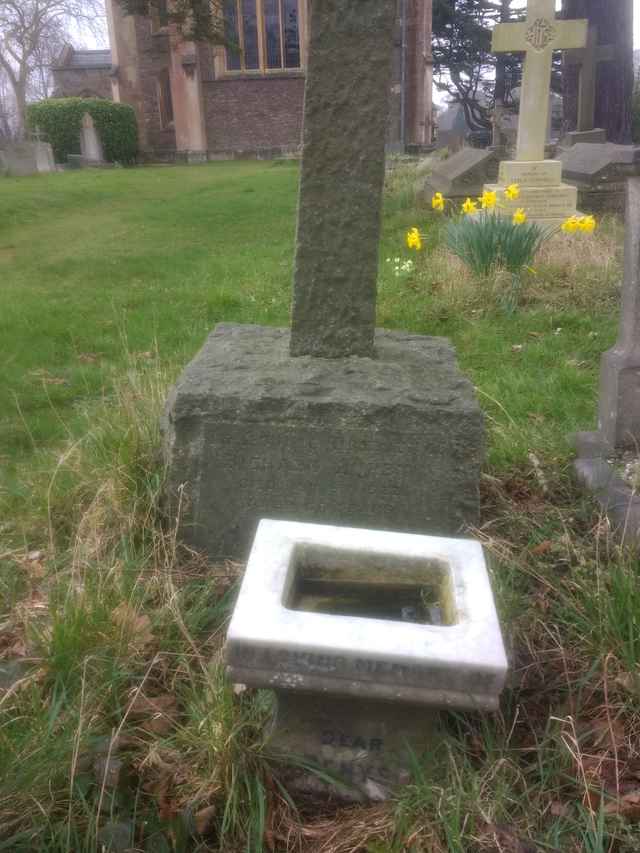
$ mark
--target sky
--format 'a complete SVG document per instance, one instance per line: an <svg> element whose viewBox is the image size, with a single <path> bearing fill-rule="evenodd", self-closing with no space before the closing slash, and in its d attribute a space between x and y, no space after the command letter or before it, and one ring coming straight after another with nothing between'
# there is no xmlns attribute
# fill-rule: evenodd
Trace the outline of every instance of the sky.
<svg viewBox="0 0 640 853"><path fill-rule="evenodd" d="M634 12L634 43L635 49L640 49L640 0L633 0ZM78 40L88 47L108 47L106 35L106 25L103 39L97 39L90 34L83 33ZM558 10L561 8L561 0L556 0L556 6ZM526 0L521 0L521 5L523 8L526 4ZM616 2L616 0L611 0L611 2Z"/></svg>

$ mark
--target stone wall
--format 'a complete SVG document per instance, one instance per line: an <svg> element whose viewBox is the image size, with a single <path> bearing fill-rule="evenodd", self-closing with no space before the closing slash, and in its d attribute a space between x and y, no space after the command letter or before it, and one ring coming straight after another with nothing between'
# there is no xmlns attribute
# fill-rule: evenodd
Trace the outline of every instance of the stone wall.
<svg viewBox="0 0 640 853"><path fill-rule="evenodd" d="M138 125L141 152L148 155L156 151L174 151L176 147L174 126L162 127L158 95L158 81L162 72L168 72L170 61L170 49L169 36L166 29L155 30L151 19L138 16L125 16L116 0L110 0L107 4L110 41L113 61L116 71L113 81L114 100L129 104L135 109Z"/></svg>
<svg viewBox="0 0 640 853"><path fill-rule="evenodd" d="M170 61L170 49L169 36L165 28L153 33L151 20L136 16L136 37L138 53L140 94L143 115L138 119L143 121L145 126L146 148L153 151L175 150L176 145L175 130L172 125L163 128L161 121L158 94L158 81L162 72L168 72Z"/></svg>
<svg viewBox="0 0 640 853"><path fill-rule="evenodd" d="M290 76L225 79L203 83L208 148L210 152L245 152L258 153L262 150L275 149L295 149L301 142L304 88L304 75L292 75Z"/></svg>
<svg viewBox="0 0 640 853"><path fill-rule="evenodd" d="M52 70L54 82L54 97L96 97L112 100L112 90L110 76L110 69L104 68L95 68L87 69L71 67L67 68L56 68Z"/></svg>

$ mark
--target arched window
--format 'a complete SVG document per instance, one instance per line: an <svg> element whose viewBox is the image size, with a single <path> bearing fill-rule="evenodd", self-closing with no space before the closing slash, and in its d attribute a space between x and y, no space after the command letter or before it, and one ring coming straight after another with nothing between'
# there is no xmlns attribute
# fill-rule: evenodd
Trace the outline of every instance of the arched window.
<svg viewBox="0 0 640 853"><path fill-rule="evenodd" d="M225 0L225 31L229 45L226 50L226 66L228 71L263 72L301 69L299 0Z"/></svg>
<svg viewBox="0 0 640 853"><path fill-rule="evenodd" d="M163 129L170 127L174 120L169 71L164 68L160 73L156 81L158 106L160 118L160 124Z"/></svg>

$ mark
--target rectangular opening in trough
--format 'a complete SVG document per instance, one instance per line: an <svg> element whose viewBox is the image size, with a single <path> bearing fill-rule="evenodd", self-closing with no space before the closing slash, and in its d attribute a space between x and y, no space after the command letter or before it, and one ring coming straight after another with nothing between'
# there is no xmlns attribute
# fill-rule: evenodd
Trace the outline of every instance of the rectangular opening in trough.
<svg viewBox="0 0 640 853"><path fill-rule="evenodd" d="M328 546L299 544L294 550L288 586L284 599L284 606L291 610L403 622L448 626L456 623L452 578L448 562L438 558L420 558L335 549Z"/></svg>

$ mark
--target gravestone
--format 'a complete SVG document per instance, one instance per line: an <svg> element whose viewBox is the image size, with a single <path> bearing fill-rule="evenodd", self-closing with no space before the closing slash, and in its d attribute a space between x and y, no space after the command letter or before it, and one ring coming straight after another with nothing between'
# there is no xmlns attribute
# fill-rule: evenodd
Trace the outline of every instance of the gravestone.
<svg viewBox="0 0 640 853"><path fill-rule="evenodd" d="M553 54L554 50L583 48L586 44L588 22L584 20L561 21L556 19L555 0L528 0L526 21L513 24L498 24L492 32L492 52L525 52L515 161L504 161L501 165L497 184L488 184L486 189L499 192L504 213L511 215L518 208L524 208L530 220L547 225L558 225L577 211L577 189L561 182L561 172L556 162L545 159L545 147L549 116L549 99ZM513 200L506 199L503 194L507 186L514 183L520 185L520 197Z"/></svg>
<svg viewBox="0 0 640 853"><path fill-rule="evenodd" d="M435 160L431 174L419 181L417 189L419 196L428 203L437 191L456 203L481 194L484 184L497 181L501 150L489 149L463 148L461 151L443 160Z"/></svg>
<svg viewBox="0 0 640 853"><path fill-rule="evenodd" d="M56 170L55 161L52 146L48 143L39 140L34 144L35 148L36 168L39 173L48 173Z"/></svg>
<svg viewBox="0 0 640 853"><path fill-rule="evenodd" d="M93 119L90 114L85 113L82 120L80 139L80 146L82 156L86 164L98 164L104 162L104 157L102 144L94 124Z"/></svg>
<svg viewBox="0 0 640 853"><path fill-rule="evenodd" d="M578 433L575 439L578 457L575 466L579 478L596 496L617 529L626 533L629 540L640 541L640 499L620 477L612 461L621 451L630 450L638 457L640 445L640 177L627 181L627 209L626 214L624 276L621 313L618 338L613 348L602 356L597 431Z"/></svg>
<svg viewBox="0 0 640 853"><path fill-rule="evenodd" d="M344 798L386 799L397 785L409 781L413 761L432 750L437 711L444 708L495 712L506 677L507 663L482 548L476 541L264 520L260 524L230 624L225 649L229 677L235 682L276 691L277 710L269 741L270 749L297 756L340 776L353 788L337 792ZM289 785L307 792L333 792L314 775L293 770Z"/></svg>
<svg viewBox="0 0 640 853"><path fill-rule="evenodd" d="M25 142L5 143L0 151L0 168L7 176L18 177L31 175L41 172L53 171L55 167L51 146L46 142Z"/></svg>
<svg viewBox="0 0 640 853"><path fill-rule="evenodd" d="M590 26L588 33L588 40L585 48L565 51L564 58L565 66L577 65L580 69L578 101L577 130L566 135L566 140L562 142L569 147L579 142L606 142L606 131L599 129L595 129L595 118L597 69L599 64L616 60L615 47L611 45L598 45L598 31L596 26Z"/></svg>
<svg viewBox="0 0 640 853"><path fill-rule="evenodd" d="M458 371L453 349L446 340L375 329L376 286L395 9L387 0L326 0L312 5L291 331L253 326L219 325L171 391L163 422L168 473L166 489L184 541L214 557L247 557L259 519L267 517L410 531L454 534L477 519L479 508L478 482L483 453L483 419L471 385Z"/></svg>
<svg viewBox="0 0 640 853"><path fill-rule="evenodd" d="M579 143L561 152L558 158L562 165L563 178L577 189L581 209L593 213L613 212L623 214L625 209L626 182L629 178L640 175L640 148L610 143L599 144L591 143Z"/></svg>

